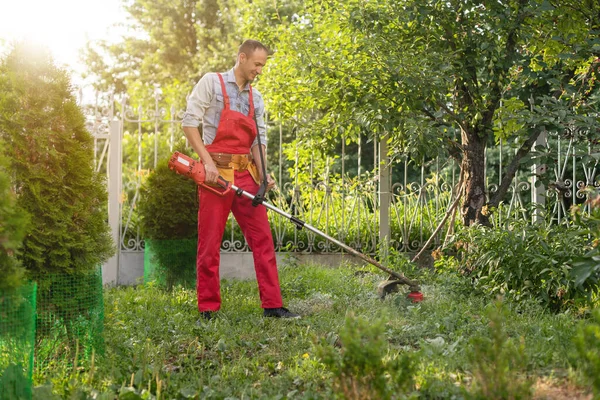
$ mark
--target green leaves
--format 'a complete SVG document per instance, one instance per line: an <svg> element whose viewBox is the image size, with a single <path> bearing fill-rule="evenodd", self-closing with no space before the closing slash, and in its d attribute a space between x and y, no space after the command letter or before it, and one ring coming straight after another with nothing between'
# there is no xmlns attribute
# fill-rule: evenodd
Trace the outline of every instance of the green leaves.
<svg viewBox="0 0 600 400"><path fill-rule="evenodd" d="M587 242L581 227L552 226L551 227L531 226L525 222L512 224L509 228L503 227L494 228L472 227L458 234L457 244L470 243L460 249L463 254L463 268L472 275L476 287L492 294L505 295L518 300L533 299L554 310L559 310L574 306L585 305L591 299L590 295L599 289L597 285L600 269L595 270L581 265L581 258L586 251Z"/></svg>
<svg viewBox="0 0 600 400"><path fill-rule="evenodd" d="M588 286L598 282L598 278L600 275L600 252L598 248L596 248L585 255L575 262L571 271L571 274L575 282L575 285L580 288L584 288L584 285Z"/></svg>

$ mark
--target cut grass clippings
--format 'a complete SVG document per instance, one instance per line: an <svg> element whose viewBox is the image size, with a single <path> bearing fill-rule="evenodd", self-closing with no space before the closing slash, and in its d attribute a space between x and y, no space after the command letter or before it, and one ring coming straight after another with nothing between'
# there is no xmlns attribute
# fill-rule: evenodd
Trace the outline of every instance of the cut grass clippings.
<svg viewBox="0 0 600 400"><path fill-rule="evenodd" d="M312 399L353 398L353 390L363 398L479 398L498 376L508 381L523 382L517 387L533 398L552 398L550 387L561 393L567 390L577 398L585 398L589 392L580 375L571 368L575 351L573 340L577 330L577 318L569 313L552 314L531 303L509 304L471 293L468 285L457 277L424 272L419 278L426 301L411 304L403 291L380 300L376 293L377 284L384 278L379 271L368 269L359 274L355 266L345 265L335 269L312 265L292 265L279 268L282 293L287 307L303 316L301 320L281 320L262 317L256 281L222 281L222 308L211 322L199 319L194 291L180 288L169 292L150 286L108 288L105 293L105 332L106 354L91 362L83 360L76 371L72 370L73 361L59 360L35 376L34 398L84 398L107 399L186 399ZM486 371L473 358L482 353L505 368ZM344 357L344 352L352 347L365 350L361 357ZM515 348L514 352L500 351L497 346ZM384 349L368 347L372 343L383 343ZM409 386L402 375L413 374ZM501 321L498 331L490 321ZM323 353L332 357L323 363Z"/></svg>

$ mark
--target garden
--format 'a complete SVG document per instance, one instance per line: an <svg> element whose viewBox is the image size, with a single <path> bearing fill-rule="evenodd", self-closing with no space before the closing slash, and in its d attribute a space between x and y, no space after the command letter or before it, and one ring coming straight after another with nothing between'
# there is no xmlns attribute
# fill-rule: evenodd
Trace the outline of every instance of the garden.
<svg viewBox="0 0 600 400"><path fill-rule="evenodd" d="M596 1L512 0L508 1L268 0L198 0L171 3L134 0L124 5L133 36L123 36L118 43L90 42L82 54L96 96L95 103L85 103L68 70L56 65L51 55L17 42L0 55L0 400L71 399L600 399L600 199L599 148L600 8ZM269 115L267 159L278 184L267 201L418 283L424 300L415 302L406 286L382 293L388 274L269 210L284 305L302 317L294 320L263 318L256 279L222 278L222 308L211 320L200 318L195 291L198 201L196 184L168 169L167 160L175 150L196 158L179 127L186 97L202 74L232 68L241 38L258 38L273 50L264 72L253 85L263 94ZM233 219L229 219L220 251L229 256L251 252ZM121 260L132 255L143 259L143 274ZM332 256L335 262L307 261L306 256Z"/></svg>

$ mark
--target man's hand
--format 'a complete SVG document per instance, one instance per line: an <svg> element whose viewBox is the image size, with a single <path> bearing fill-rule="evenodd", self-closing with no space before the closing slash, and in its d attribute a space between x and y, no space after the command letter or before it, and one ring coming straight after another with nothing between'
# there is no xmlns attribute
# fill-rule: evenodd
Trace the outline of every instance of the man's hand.
<svg viewBox="0 0 600 400"><path fill-rule="evenodd" d="M218 170L213 162L209 162L204 164L205 172L205 182L209 184L216 184L219 175L219 171Z"/></svg>
<svg viewBox="0 0 600 400"><path fill-rule="evenodd" d="M269 174L267 176L267 192L272 189L275 185L276 183L273 177Z"/></svg>

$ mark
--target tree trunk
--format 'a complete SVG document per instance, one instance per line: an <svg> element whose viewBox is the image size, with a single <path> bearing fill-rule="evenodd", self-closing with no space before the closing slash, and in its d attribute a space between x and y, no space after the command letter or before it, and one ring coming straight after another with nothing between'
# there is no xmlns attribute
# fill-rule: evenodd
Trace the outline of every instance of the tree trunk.
<svg viewBox="0 0 600 400"><path fill-rule="evenodd" d="M468 226L474 223L478 223L486 226L490 226L489 217L482 212L483 208L487 201L485 179L485 154L486 142L485 135L480 135L478 131L474 129L466 130L461 131L463 150L463 157L461 167L463 175L463 187L464 199L461 208L461 213L464 225Z"/></svg>

